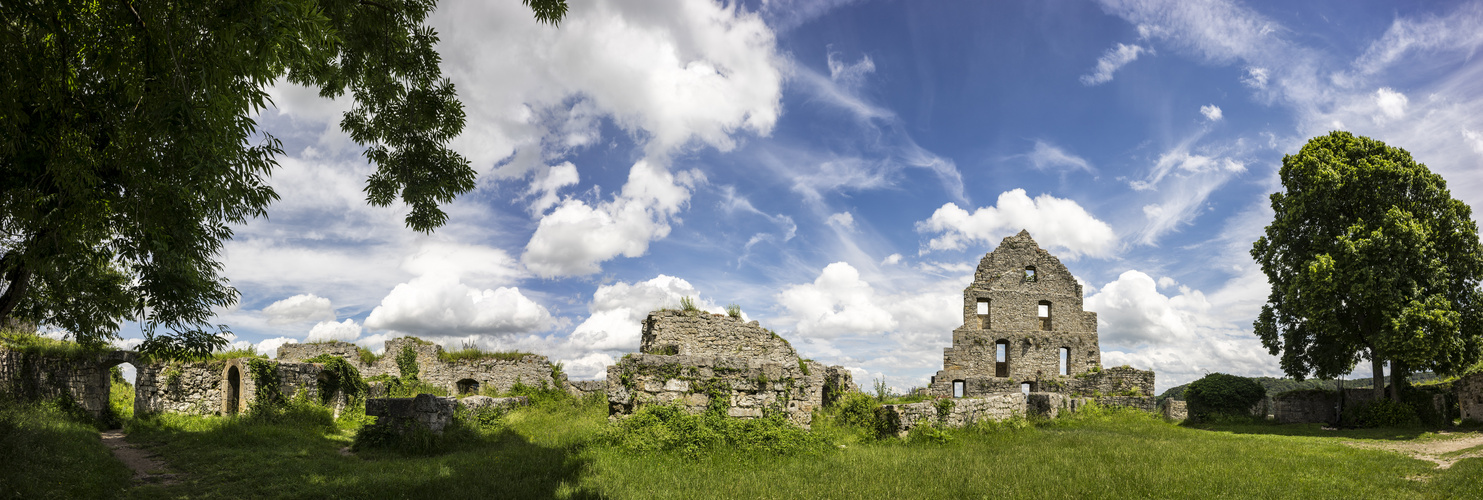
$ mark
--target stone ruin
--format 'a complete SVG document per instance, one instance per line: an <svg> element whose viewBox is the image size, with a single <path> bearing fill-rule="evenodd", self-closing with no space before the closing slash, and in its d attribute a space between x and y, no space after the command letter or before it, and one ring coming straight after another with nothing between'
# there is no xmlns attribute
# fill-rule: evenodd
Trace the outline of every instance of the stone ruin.
<svg viewBox="0 0 1483 500"><path fill-rule="evenodd" d="M126 362L136 366L134 414L172 413L206 415L231 415L247 410L256 399L258 382L249 367L252 358L180 362L174 361L145 363L132 351L109 351L72 358L59 358L26 353L0 346L0 391L29 400L68 397L95 418L102 418L109 409L110 368ZM442 347L413 338L399 338L385 342L387 355L372 363L363 363L356 345L340 342L316 344L290 344L280 347L277 360L260 359L272 365L279 382L279 394L288 399L303 394L314 400L327 402L337 412L349 402L343 393L319 394L319 388L333 376L322 364L305 362L324 353L344 358L367 378L383 374L400 376L394 357L403 347L416 351L421 380L460 395L480 392L484 387L506 392L518 382L533 385L550 384L577 393L592 392L592 382L571 387L563 376L555 376L548 358L531 354L515 360L490 359L443 361L438 358Z"/></svg>
<svg viewBox="0 0 1483 500"><path fill-rule="evenodd" d="M703 413L712 403L725 403L728 416L745 419L761 417L772 411L784 412L792 422L807 428L811 422L812 412L846 392L857 391L850 372L839 366L829 366L801 358L787 341L754 321L746 322L737 317L696 311L661 310L650 313L643 324L640 353L627 355L608 369L606 382L610 419L615 420L631 415L646 404L677 404L693 414Z"/></svg>
<svg viewBox="0 0 1483 500"><path fill-rule="evenodd" d="M1483 370L1463 377L1453 383L1453 387L1458 399L1460 418L1465 421L1471 421L1483 423Z"/></svg>
<svg viewBox="0 0 1483 500"><path fill-rule="evenodd" d="M933 376L926 392L934 398L952 398L954 404L927 402L883 406L883 417L902 433L926 420L954 426L981 418L1003 419L1015 414L1053 416L1063 410L1073 410L1090 400L1108 406L1128 406L1154 412L1154 372L1124 367L1102 369L1095 312L1083 311L1083 289L1061 262L1035 242L1026 230L1003 240L998 248L982 257L971 284L963 291L963 325L953 331L952 346L945 349L943 369Z"/></svg>

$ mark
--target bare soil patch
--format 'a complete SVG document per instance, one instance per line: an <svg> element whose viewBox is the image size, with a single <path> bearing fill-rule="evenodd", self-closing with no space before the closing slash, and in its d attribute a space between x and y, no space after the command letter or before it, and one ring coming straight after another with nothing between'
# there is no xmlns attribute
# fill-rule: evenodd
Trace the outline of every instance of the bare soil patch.
<svg viewBox="0 0 1483 500"><path fill-rule="evenodd" d="M1483 450L1475 450L1465 453L1455 453L1463 450L1483 446L1483 433L1472 432L1464 433L1444 433L1439 433L1440 439L1421 441L1393 442L1345 442L1344 444L1359 448L1386 450L1403 454L1419 459L1435 463L1438 469L1447 469L1458 461L1466 458L1483 457Z"/></svg>
<svg viewBox="0 0 1483 500"><path fill-rule="evenodd" d="M139 448L125 440L125 434L120 430L111 430L101 433L103 443L111 450L115 457L134 471L133 479L135 483L168 485L178 483L183 474L170 472L166 464L155 455Z"/></svg>

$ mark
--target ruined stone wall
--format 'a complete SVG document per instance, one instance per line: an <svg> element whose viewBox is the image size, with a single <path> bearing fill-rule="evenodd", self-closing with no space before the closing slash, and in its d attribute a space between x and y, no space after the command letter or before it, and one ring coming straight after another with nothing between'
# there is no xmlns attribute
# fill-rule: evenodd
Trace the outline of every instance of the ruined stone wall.
<svg viewBox="0 0 1483 500"><path fill-rule="evenodd" d="M546 356L528 355L516 360L494 359L463 359L449 362L441 360L442 346L410 337L386 340L384 354L373 363L368 364L361 361L358 349L354 344L335 342L308 344L287 344L279 348L278 358L283 361L302 361L326 354L342 357L358 369L364 378L386 375L397 377L403 376L395 358L404 349L415 351L419 371L418 380L446 389L450 394L459 394L460 382L478 392L491 388L498 392L507 392L518 382L533 386L545 383L554 387L566 387L565 380L553 379L552 366Z"/></svg>
<svg viewBox="0 0 1483 500"><path fill-rule="evenodd" d="M1012 377L968 376L958 379L965 382L965 397L980 397L1006 392L1022 392L1021 384L1028 383L1030 392L1057 392L1066 394L1097 397L1120 396L1131 396L1148 397L1154 395L1155 372L1127 367L1116 367L1103 370L1081 373L1074 376L1055 376L1021 380ZM953 397L953 379L940 378L946 373L953 373L945 371L933 378L928 390L929 395L940 397ZM1139 407L1146 406L1140 401Z"/></svg>
<svg viewBox="0 0 1483 500"><path fill-rule="evenodd" d="M23 400L47 400L66 396L95 418L101 417L108 408L111 383L108 368L124 362L134 362L135 354L127 351L114 351L95 354L86 354L73 358L53 357L13 350L0 345L0 391Z"/></svg>
<svg viewBox="0 0 1483 500"><path fill-rule="evenodd" d="M1158 405L1159 414L1168 420L1181 421L1186 420L1188 416L1187 402L1182 400L1176 400L1172 398L1168 398Z"/></svg>
<svg viewBox="0 0 1483 500"><path fill-rule="evenodd" d="M755 418L763 416L765 411L784 411L791 421L806 427L811 423L812 412L822 406L827 368L816 362L775 363L756 358L631 354L608 368L607 391L611 419L618 419L632 414L647 404L677 404L695 415L704 412L714 397L725 397L729 416L740 418Z"/></svg>
<svg viewBox="0 0 1483 500"><path fill-rule="evenodd" d="M135 386L135 411L137 415L156 413L177 413L203 415L220 415L244 412L256 401L258 383L250 368L250 357L237 359L190 362L166 362L149 364L138 368ZM320 402L319 384L322 380L323 366L318 364L261 360L273 364L279 383L279 394L285 398L292 398L307 390L305 397ZM344 394L335 394L331 399L331 407L337 410L345 404ZM234 369L236 373L237 385L234 392L231 382Z"/></svg>
<svg viewBox="0 0 1483 500"><path fill-rule="evenodd" d="M606 380L583 380L571 381L569 380L566 387L567 391L576 398L583 398L591 394L598 393L605 393L607 386Z"/></svg>
<svg viewBox="0 0 1483 500"><path fill-rule="evenodd" d="M776 363L795 363L799 356L786 340L762 327L756 321L746 322L728 315L672 310L661 310L650 313L644 322L640 352L648 354L754 358Z"/></svg>
<svg viewBox="0 0 1483 500"><path fill-rule="evenodd" d="M1461 418L1464 420L1483 421L1483 370L1463 377L1453 382L1453 387L1456 394Z"/></svg>
<svg viewBox="0 0 1483 500"><path fill-rule="evenodd" d="M976 422L988 420L1003 420L1016 415L1025 415L1027 396L1021 393L1015 392L975 398L941 399L905 404L884 405L877 409L877 416L883 424L883 432L889 435L906 436L913 428L923 425L939 425L949 427L962 427Z"/></svg>

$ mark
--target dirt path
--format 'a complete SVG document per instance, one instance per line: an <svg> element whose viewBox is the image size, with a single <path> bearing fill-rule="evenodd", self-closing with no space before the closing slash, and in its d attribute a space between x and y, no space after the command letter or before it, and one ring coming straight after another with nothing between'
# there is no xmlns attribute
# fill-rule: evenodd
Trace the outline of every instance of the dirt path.
<svg viewBox="0 0 1483 500"><path fill-rule="evenodd" d="M155 456L125 441L125 434L120 430L112 430L101 433L103 443L110 448L115 457L134 471L133 479L135 483L157 484L166 485L177 483L182 475L177 473L170 473L165 463Z"/></svg>
<svg viewBox="0 0 1483 500"><path fill-rule="evenodd" d="M1461 459L1476 457L1483 457L1483 449L1452 456L1442 456L1455 452L1483 445L1483 434L1470 432L1460 434L1438 433L1444 438L1420 442L1345 442L1346 445L1362 448L1392 451L1435 463L1438 469L1447 469Z"/></svg>

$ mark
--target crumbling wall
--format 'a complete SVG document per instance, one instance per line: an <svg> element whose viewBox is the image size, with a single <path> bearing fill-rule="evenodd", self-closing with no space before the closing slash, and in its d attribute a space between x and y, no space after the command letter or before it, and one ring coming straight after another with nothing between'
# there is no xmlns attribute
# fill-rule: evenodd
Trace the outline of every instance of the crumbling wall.
<svg viewBox="0 0 1483 500"><path fill-rule="evenodd" d="M662 310L649 313L643 326L640 352L654 354L723 357L737 357L753 359L763 359L773 363L795 363L798 358L797 353L786 340L761 326L755 321L748 322L726 315L693 311Z"/></svg>
<svg viewBox="0 0 1483 500"><path fill-rule="evenodd" d="M806 427L811 423L812 411L822 406L827 368L816 362L776 363L754 358L669 355L631 354L608 368L607 389L611 419L618 419L632 414L644 405L657 404L676 404L694 414L703 413L712 402L725 403L728 415L739 418L758 418L768 411L784 411L791 421Z"/></svg>
<svg viewBox="0 0 1483 500"><path fill-rule="evenodd" d="M1483 421L1483 370L1463 377L1453 382L1453 387L1456 394L1461 418L1464 420Z"/></svg>
<svg viewBox="0 0 1483 500"><path fill-rule="evenodd" d="M1187 402L1182 400L1176 400L1172 398L1166 398L1163 402L1159 403L1158 408L1160 415L1167 419L1177 421L1182 421L1188 418Z"/></svg>
<svg viewBox="0 0 1483 500"><path fill-rule="evenodd" d="M573 396L579 399L595 393L605 393L607 386L606 380L582 380L572 381L568 380L566 390Z"/></svg>
<svg viewBox="0 0 1483 500"><path fill-rule="evenodd" d="M1020 392L991 395L979 398L950 398L925 401L916 403L884 405L877 409L877 417L882 423L882 433L889 435L906 436L913 428L923 425L938 425L948 427L962 427L978 421L1007 419L1013 416L1025 414L1027 397Z"/></svg>
<svg viewBox="0 0 1483 500"><path fill-rule="evenodd" d="M238 358L229 360L154 363L138 367L135 386L135 412L139 415L154 413L177 413L201 415L225 415L247 411L256 400L259 382L250 367L252 358ZM306 397L314 401L322 401L319 386L324 374L323 366L318 364L258 360L271 364L278 379L280 395L286 399L295 397L302 391L307 391ZM336 393L329 398L332 407L338 411L346 402L343 393ZM231 384L234 369L238 386L234 392Z"/></svg>
<svg viewBox="0 0 1483 500"><path fill-rule="evenodd" d="M128 351L111 351L93 354L82 354L70 358L43 355L15 350L0 345L0 391L23 400L46 400L66 396L95 418L101 418L108 409L111 384L109 368L122 363L135 361L135 354Z"/></svg>
<svg viewBox="0 0 1483 500"><path fill-rule="evenodd" d="M554 387L566 387L565 380L553 378L552 365L545 356L531 354L518 359L462 359L449 362L441 360L442 346L412 337L403 337L386 341L384 354L373 363L368 364L361 361L358 349L354 344L335 342L308 344L287 344L279 348L278 359L285 361L303 361L325 354L342 357L358 369L365 378L386 375L397 377L403 376L395 358L405 349L413 350L419 369L418 380L446 389L451 394L459 394L459 382L469 380L475 383L478 392L491 388L498 392L508 392L517 382L536 387L544 383Z"/></svg>
<svg viewBox="0 0 1483 500"><path fill-rule="evenodd" d="M366 415L376 417L375 423L369 426L369 430L384 430L399 434L408 432L420 427L440 434L454 419L458 401L451 397L440 397L427 394L420 394L413 398L378 398L368 399L366 405Z"/></svg>

